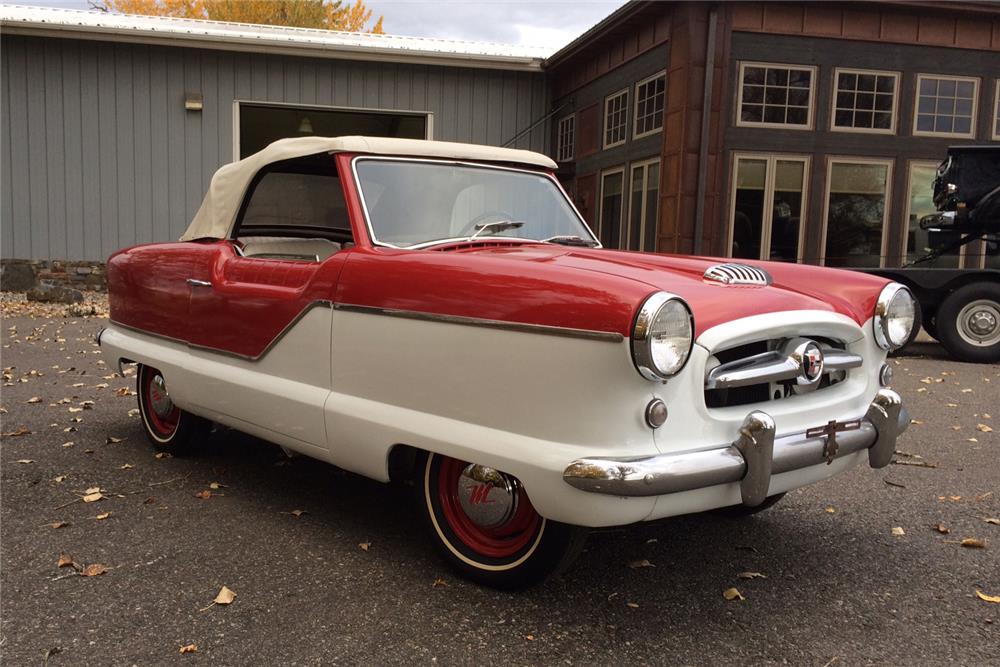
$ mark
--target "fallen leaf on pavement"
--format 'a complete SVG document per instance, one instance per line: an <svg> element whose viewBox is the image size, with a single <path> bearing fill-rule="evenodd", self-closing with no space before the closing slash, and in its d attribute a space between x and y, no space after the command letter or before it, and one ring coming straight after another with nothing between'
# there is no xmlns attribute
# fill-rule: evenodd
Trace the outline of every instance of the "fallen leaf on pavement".
<svg viewBox="0 0 1000 667"><path fill-rule="evenodd" d="M48 524L51 528L56 529L67 527L70 525L68 522L60 521L56 522L54 522L50 524Z"/></svg>
<svg viewBox="0 0 1000 667"><path fill-rule="evenodd" d="M722 592L723 597L728 601L739 600L741 601L746 599L737 588L731 587Z"/></svg>
<svg viewBox="0 0 1000 667"><path fill-rule="evenodd" d="M980 431L985 433L989 433L993 431L993 428L985 424L979 423L981 424L977 424L976 428Z"/></svg>
<svg viewBox="0 0 1000 667"><path fill-rule="evenodd" d="M533 641L535 640L535 636L531 634L529 634L525 636L525 639L529 641Z"/></svg>
<svg viewBox="0 0 1000 667"><path fill-rule="evenodd" d="M103 565L98 563L90 564L83 568L80 575L87 577L99 576L107 572L107 568Z"/></svg>
<svg viewBox="0 0 1000 667"><path fill-rule="evenodd" d="M34 460L28 459L21 459L16 462L19 464L29 464L34 463Z"/></svg>
<svg viewBox="0 0 1000 667"><path fill-rule="evenodd" d="M64 553L60 553L57 563L57 567L61 568L63 567L72 566L74 563L72 556Z"/></svg>
<svg viewBox="0 0 1000 667"><path fill-rule="evenodd" d="M945 534L950 533L950 529L943 524L939 523L934 526L934 527L938 533Z"/></svg>
<svg viewBox="0 0 1000 667"><path fill-rule="evenodd" d="M303 514L307 513L306 511L297 509L290 512L291 515L297 518L301 517Z"/></svg>
<svg viewBox="0 0 1000 667"><path fill-rule="evenodd" d="M223 586L213 601L215 604L222 605L227 605L232 603L236 597L236 593L227 587Z"/></svg>
<svg viewBox="0 0 1000 667"><path fill-rule="evenodd" d="M649 560L645 559L641 559L639 560L633 560L628 563L628 567L632 569L645 568L650 567L648 568L656 567Z"/></svg>
<svg viewBox="0 0 1000 667"><path fill-rule="evenodd" d="M171 454L167 452L159 452L155 454L155 458L158 459L167 459L172 458Z"/></svg>
<svg viewBox="0 0 1000 667"><path fill-rule="evenodd" d="M903 528L901 527L893 527L891 530L891 534L894 536L904 536L905 532Z"/></svg>
<svg viewBox="0 0 1000 667"><path fill-rule="evenodd" d="M746 572L740 572L737 576L738 578L750 580L758 578L765 579L768 577L760 572L744 571Z"/></svg>
<svg viewBox="0 0 1000 667"><path fill-rule="evenodd" d="M626 605L627 606L631 608L635 608L635 609L639 608L639 604L634 602L627 602Z"/></svg>
<svg viewBox="0 0 1000 667"><path fill-rule="evenodd" d="M64 481L67 477L66 475L59 475L52 479L56 483L60 483Z"/></svg>
<svg viewBox="0 0 1000 667"><path fill-rule="evenodd" d="M36 396L37 397L33 397L26 401L26 403L31 404L35 404L43 402L41 398Z"/></svg>
<svg viewBox="0 0 1000 667"><path fill-rule="evenodd" d="M831 514L836 512L836 509L833 507L827 507L823 510L826 512Z"/></svg>
<svg viewBox="0 0 1000 667"><path fill-rule="evenodd" d="M432 588L441 588L449 586L446 581L440 578L436 578L432 584Z"/></svg>
<svg viewBox="0 0 1000 667"><path fill-rule="evenodd" d="M133 468L132 464L126 463L118 467L122 470L127 470Z"/></svg>
<svg viewBox="0 0 1000 667"><path fill-rule="evenodd" d="M982 549L986 547L986 543L984 540L976 538L964 538L960 543L962 547Z"/></svg>
<svg viewBox="0 0 1000 667"><path fill-rule="evenodd" d="M217 482L213 482L209 484L211 490L217 490L221 488L224 488L225 485L223 485Z"/></svg>
<svg viewBox="0 0 1000 667"><path fill-rule="evenodd" d="M983 520L987 523L995 525L1000 525L1000 518L986 518Z"/></svg>
<svg viewBox="0 0 1000 667"><path fill-rule="evenodd" d="M97 491L89 492L85 494L82 498L83 502L88 503L95 502L105 498L105 497L98 489Z"/></svg>
<svg viewBox="0 0 1000 667"><path fill-rule="evenodd" d="M94 518L97 520L103 520L108 518L112 514L110 511L95 516Z"/></svg>
<svg viewBox="0 0 1000 667"><path fill-rule="evenodd" d="M179 648L179 653L184 654L197 652L197 645L192 643Z"/></svg>
<svg viewBox="0 0 1000 667"><path fill-rule="evenodd" d="M996 596L988 595L984 593L978 589L976 589L976 595L978 598L987 602L996 603L1000 604L1000 596Z"/></svg>
<svg viewBox="0 0 1000 667"><path fill-rule="evenodd" d="M116 444L121 442L125 439L112 436L107 436L106 440L106 444Z"/></svg>
<svg viewBox="0 0 1000 667"><path fill-rule="evenodd" d="M358 547L364 551L368 552L371 546L371 542L364 542L358 544Z"/></svg>
<svg viewBox="0 0 1000 667"><path fill-rule="evenodd" d="M205 500L210 499L213 494L208 490L204 490L194 494L194 496L200 499Z"/></svg>

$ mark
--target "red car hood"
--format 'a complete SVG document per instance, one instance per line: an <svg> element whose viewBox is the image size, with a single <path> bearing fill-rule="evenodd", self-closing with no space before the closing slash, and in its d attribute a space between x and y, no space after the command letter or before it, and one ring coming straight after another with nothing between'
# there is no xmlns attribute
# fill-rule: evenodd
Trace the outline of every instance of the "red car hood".
<svg viewBox="0 0 1000 667"><path fill-rule="evenodd" d="M458 251L465 253L560 266L572 272L588 272L628 279L648 285L651 292L661 290L681 296L689 305L695 317L696 335L714 326L734 319L772 312L798 310L817 310L840 313L861 324L871 317L881 287L888 283L886 279L856 272L795 264L632 252L601 249L525 245L512 247L489 247ZM773 277L773 283L768 287L730 286L704 280L706 268L725 261L734 261L763 269Z"/></svg>

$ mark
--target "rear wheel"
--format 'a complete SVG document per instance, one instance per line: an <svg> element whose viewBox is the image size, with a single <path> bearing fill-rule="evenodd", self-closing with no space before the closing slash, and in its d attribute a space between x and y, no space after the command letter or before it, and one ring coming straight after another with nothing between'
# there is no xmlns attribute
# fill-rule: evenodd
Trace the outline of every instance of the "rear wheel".
<svg viewBox="0 0 1000 667"><path fill-rule="evenodd" d="M435 454L424 454L418 462L418 502L432 538L449 565L463 576L477 583L501 589L516 589L530 586L568 567L582 549L587 533L587 529L548 520L538 514L517 478L494 469Z"/></svg>
<svg viewBox="0 0 1000 667"><path fill-rule="evenodd" d="M952 355L961 360L982 363L992 363L1000 361L1000 285L982 282L967 285L956 290L945 299L936 313L935 322L939 340Z"/></svg>
<svg viewBox="0 0 1000 667"><path fill-rule="evenodd" d="M206 420L182 410L174 404L169 394L163 374L158 370L146 365L139 365L137 376L137 391L140 413L147 438L157 450L177 454L190 452L197 440L207 435L210 425Z"/></svg>

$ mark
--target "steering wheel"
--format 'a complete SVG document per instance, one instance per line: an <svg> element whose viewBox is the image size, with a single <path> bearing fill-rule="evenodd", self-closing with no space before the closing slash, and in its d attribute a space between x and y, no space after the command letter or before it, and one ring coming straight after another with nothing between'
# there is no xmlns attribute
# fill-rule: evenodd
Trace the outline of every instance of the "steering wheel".
<svg viewBox="0 0 1000 667"><path fill-rule="evenodd" d="M502 220L509 220L513 219L512 215L504 211L496 210L492 210L482 213L471 220L455 235L461 237L468 236L478 231L475 226L492 217Z"/></svg>

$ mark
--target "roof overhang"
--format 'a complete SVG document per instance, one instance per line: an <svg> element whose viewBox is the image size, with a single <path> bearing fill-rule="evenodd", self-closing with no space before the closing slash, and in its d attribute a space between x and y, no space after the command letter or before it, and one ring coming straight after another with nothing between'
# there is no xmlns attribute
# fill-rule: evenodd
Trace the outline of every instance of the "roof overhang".
<svg viewBox="0 0 1000 667"><path fill-rule="evenodd" d="M26 35L159 45L217 50L275 54L332 59L393 62L416 64L539 72L542 68L544 50L496 44L425 38L380 35L161 17L152 17L66 9L16 6L0 6L0 27L5 35Z"/></svg>

